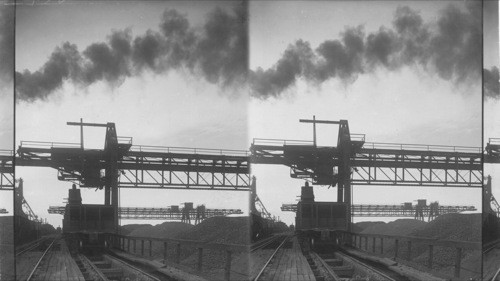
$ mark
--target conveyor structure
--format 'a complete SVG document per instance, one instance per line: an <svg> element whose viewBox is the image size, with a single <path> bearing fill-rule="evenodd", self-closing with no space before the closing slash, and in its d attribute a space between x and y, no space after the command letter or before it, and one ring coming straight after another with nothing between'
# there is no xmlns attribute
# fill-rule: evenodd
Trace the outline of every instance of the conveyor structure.
<svg viewBox="0 0 500 281"><path fill-rule="evenodd" d="M14 154L12 150L6 150L0 149L0 190L13 190L15 185L14 172L13 162L14 158Z"/></svg>
<svg viewBox="0 0 500 281"><path fill-rule="evenodd" d="M265 139L254 139L250 149L252 164L267 164L284 165L290 167L290 177L307 180L316 185L337 186L337 203L348 202L348 216L347 221L351 222L351 185L412 186L455 187L482 188L483 183L482 166L483 153L479 147L384 143L366 143L364 134L351 134L347 120L332 121L328 120L317 120L314 116L312 120L304 119L298 120L303 123L309 123L313 125L313 141ZM316 140L316 126L321 124L338 126L338 137L336 146L318 146Z"/></svg>
<svg viewBox="0 0 500 281"><path fill-rule="evenodd" d="M169 189L202 190L249 191L250 180L248 151L213 149L149 146L137 146L132 144L132 138L117 136L115 123L84 123L81 119L80 122L67 122L68 125L80 127L81 143L30 142L22 141L17 151L16 165L22 166L50 167L58 170L58 179L79 183L80 187L105 189L104 204L113 206L115 231L118 231L118 188L146 188ZM88 149L84 147L83 127L100 127L106 130L104 149Z"/></svg>
<svg viewBox="0 0 500 281"><path fill-rule="evenodd" d="M417 218L418 216L417 212L418 208L414 205L410 205L406 204L394 205L375 205L357 204L353 204L351 208L352 212L352 216L357 217L410 217ZM438 205L437 214L432 215L442 215L452 213L458 213L478 210L473 206L444 206ZM281 208L282 211L292 212L296 212L297 208L297 204L283 204ZM426 206L421 209L422 213L421 213L424 217L428 217L431 213L431 206Z"/></svg>
<svg viewBox="0 0 500 281"><path fill-rule="evenodd" d="M232 215L240 215L244 213L239 209L214 209L206 208L202 205L192 208L186 213L183 208L179 208L179 206L171 206L164 208L153 208L131 207L119 207L119 215L120 219L154 220L177 221L183 221L190 223L192 218L195 220L195 224L202 221L207 218ZM48 210L48 214L59 214L64 215L65 211L65 206L50 206Z"/></svg>

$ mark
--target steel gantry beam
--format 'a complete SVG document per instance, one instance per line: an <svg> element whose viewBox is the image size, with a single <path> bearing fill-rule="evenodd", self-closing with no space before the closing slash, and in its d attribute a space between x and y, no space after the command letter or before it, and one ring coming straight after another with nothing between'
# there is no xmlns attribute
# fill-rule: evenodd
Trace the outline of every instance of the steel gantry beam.
<svg viewBox="0 0 500 281"><path fill-rule="evenodd" d="M416 217L416 205L409 208L402 204L400 205L373 205L353 204L351 207L352 215L356 217ZM469 211L478 211L474 206L438 206L437 215L441 215L451 213L459 213ZM297 211L297 204L283 204L281 208L282 211L295 212ZM426 206L421 209L422 210L421 214L426 217L430 216L431 210L431 206Z"/></svg>
<svg viewBox="0 0 500 281"><path fill-rule="evenodd" d="M13 190L14 188L15 181L14 176L14 167L13 165L14 155L12 150L0 150L0 190Z"/></svg>
<svg viewBox="0 0 500 281"><path fill-rule="evenodd" d="M166 208L152 208L130 207L119 207L119 215L121 219L131 219L154 220L166 220L181 221L183 216L183 210L168 207ZM240 209L204 209L202 213L198 209L193 209L189 211L189 215L194 218L201 215L203 219L220 216L237 215L244 214ZM48 214L59 214L64 215L65 211L65 206L50 206L48 210Z"/></svg>
<svg viewBox="0 0 500 281"><path fill-rule="evenodd" d="M486 147L485 146L484 161L486 163L492 164L496 164L500 163L500 138L489 138Z"/></svg>
<svg viewBox="0 0 500 281"><path fill-rule="evenodd" d="M482 157L481 148L469 147L424 145L377 143L365 143L363 135L351 134L349 139L342 146L315 146L314 142L289 140L254 139L251 147L252 157L251 162L257 164L279 164L289 166L291 170L290 177L311 179L314 184L335 186L339 182L341 175L350 177L350 184L363 185L394 185L417 186L482 187ZM346 164L352 170L343 172L339 169ZM346 156L346 147L349 151Z"/></svg>
<svg viewBox="0 0 500 281"><path fill-rule="evenodd" d="M249 165L249 156L247 151L172 147L144 146L133 146L131 138L118 137L118 149L115 162L118 173L117 185L121 188L148 188L181 189L226 190L248 191L250 186ZM36 142L24 142L18 147L16 165L23 166L51 167L59 170L59 180L80 181L83 187L96 187L103 188L106 184L106 171L111 163L108 150L82 149L79 144Z"/></svg>

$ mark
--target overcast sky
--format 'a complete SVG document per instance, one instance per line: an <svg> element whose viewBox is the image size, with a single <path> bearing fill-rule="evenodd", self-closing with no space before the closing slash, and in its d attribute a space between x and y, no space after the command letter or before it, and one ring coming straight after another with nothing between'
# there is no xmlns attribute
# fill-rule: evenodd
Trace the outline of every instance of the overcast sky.
<svg viewBox="0 0 500 281"><path fill-rule="evenodd" d="M485 37L484 60L484 65L486 69L490 69L494 67L500 67L499 42L499 32L498 1L487 1L484 6L485 26L484 39ZM496 90L497 94L496 98L492 98L487 95L485 96L484 105L484 146L488 142L489 138L500 138L500 109L500 104L498 84L498 71L496 77L497 82ZM497 164L484 164L484 176L491 175L492 177L492 192L498 201L500 198L500 166Z"/></svg>
<svg viewBox="0 0 500 281"><path fill-rule="evenodd" d="M500 136L497 126L500 110L498 88L498 30L497 1L485 1L483 21L480 5L465 1L331 1L250 2L247 33L247 8L236 2L187 1L181 2L113 2L109 1L42 5L19 5L16 17L16 69L17 73L16 146L23 140L79 142L79 130L65 125L67 121L116 122L118 135L134 137L134 144L238 149L248 149L253 138L312 139L312 130L309 125L297 123L299 118L348 119L351 133L364 133L368 142L382 142L474 146L481 147L481 76L484 62L488 96L485 100L485 138ZM356 186L354 190L354 203L379 204L398 204L424 198L445 205L457 204L481 206L481 190L445 188ZM214 208L247 208L247 195L243 193L194 191L150 190L146 191L121 190L120 206L169 206L188 201ZM49 205L61 205L71 184L57 181L55 169L18 167L16 176L25 178L25 197L36 213L58 226L62 217L45 213ZM258 180L258 194L269 210L291 224L294 214L280 212L281 203L294 203L304 182L290 179L287 167L257 165L252 169ZM337 126L319 126L319 144L335 145ZM85 142L88 147L103 146L104 130L87 129ZM2 115L2 146L12 146L8 124L12 124L11 114ZM336 188L316 187L317 201L335 201ZM85 203L103 203L103 193L84 189L83 195ZM481 37L483 22L485 43L483 62ZM247 79L247 66L251 71Z"/></svg>
<svg viewBox="0 0 500 281"><path fill-rule="evenodd" d="M16 68L18 79L16 116L17 120L16 143L25 140L79 142L79 129L65 125L67 121L78 121L80 117L86 122L116 122L118 136L133 136L133 143L143 145L238 149L247 150L247 104L243 87L236 82L244 79L247 66L246 49L239 48L246 41L246 8L237 2L133 2L91 2L41 6L18 6L16 41ZM205 204L207 208L239 208L246 211L248 199L246 192L151 190L143 191L121 189L120 205L130 207L162 207L189 202ZM18 167L17 176L25 179L25 197L35 212L56 225L61 225L61 216L47 214L48 205L62 205L71 183L58 181L54 169ZM105 130L87 129L85 142L88 147L103 147ZM103 191L83 189L82 194L85 203L104 203Z"/></svg>
<svg viewBox="0 0 500 281"><path fill-rule="evenodd" d="M14 113L13 92L13 66L14 30L14 11L13 6L2 5L5 3L0 1L0 88L0 150L13 150L14 126L14 121L13 117ZM12 214L12 191L0 191L0 208L4 208Z"/></svg>
<svg viewBox="0 0 500 281"><path fill-rule="evenodd" d="M250 66L257 81L251 93L259 98L250 101L250 136L257 138L300 139L312 140L312 126L297 122L301 118L313 118L331 120L348 119L351 133L364 133L368 142L380 142L472 146L481 147L481 41L480 6L459 2L436 1L402 2L393 1L311 2L257 2L250 3ZM450 188L353 186L354 204L397 204L423 199L438 201L442 205L473 205L480 209L481 189ZM288 223L292 223L294 214L280 212L281 203L294 203L304 182L290 178L288 168L268 165L255 165L252 170L258 178L258 194L270 212L277 214ZM319 126L319 144L335 146L337 126ZM315 187L316 201L336 201L336 188ZM457 24L462 27L451 34L448 29ZM446 55L451 45L458 49ZM416 36L423 36L415 43ZM412 36L406 34L410 29ZM440 59L449 55L444 61Z"/></svg>

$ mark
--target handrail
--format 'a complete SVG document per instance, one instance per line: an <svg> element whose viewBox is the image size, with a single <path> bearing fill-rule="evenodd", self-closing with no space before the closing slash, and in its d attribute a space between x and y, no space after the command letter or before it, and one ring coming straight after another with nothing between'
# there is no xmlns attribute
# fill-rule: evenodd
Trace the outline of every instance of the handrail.
<svg viewBox="0 0 500 281"><path fill-rule="evenodd" d="M465 249L476 250L482 250L482 243L477 241L463 241L443 239L426 237L415 236L395 235L380 234L358 233L353 233L346 231L336 230L336 232L349 234L358 236L369 237L374 237L395 239L402 240L409 240L417 242L426 243L431 244L436 246L453 247L461 247Z"/></svg>
<svg viewBox="0 0 500 281"><path fill-rule="evenodd" d="M82 144L77 143L73 143L55 142L32 141L21 141L20 147L24 147L29 146L27 147L46 148L80 148Z"/></svg>
<svg viewBox="0 0 500 281"><path fill-rule="evenodd" d="M493 145L500 145L500 138L489 138L488 140L488 144Z"/></svg>
<svg viewBox="0 0 500 281"><path fill-rule="evenodd" d="M137 152L162 152L169 153L192 154L199 154L218 155L241 156L249 156L249 152L245 150L220 149L199 148L177 147L152 146L138 145L134 145L130 147L130 151Z"/></svg>
<svg viewBox="0 0 500 281"><path fill-rule="evenodd" d="M1 149L0 150L0 156L13 156L14 154L13 150Z"/></svg>
<svg viewBox="0 0 500 281"><path fill-rule="evenodd" d="M115 236L134 240L146 240L175 243L182 244L186 244L190 245L197 246L208 249L221 249L230 250L238 252L244 252L249 250L250 245L240 244L221 243L215 242L206 242L199 240L192 240L172 238L143 237L137 236L132 236L120 234L112 233L107 233L107 235Z"/></svg>
<svg viewBox="0 0 500 281"><path fill-rule="evenodd" d="M386 149L409 150L435 151L458 152L462 152L481 153L481 148L479 147L458 146L436 145L409 144L388 143L384 143L366 142L363 146L363 148L370 149Z"/></svg>
<svg viewBox="0 0 500 281"><path fill-rule="evenodd" d="M313 141L303 140L295 140L275 139L266 139L254 138L253 141L253 145L313 145Z"/></svg>

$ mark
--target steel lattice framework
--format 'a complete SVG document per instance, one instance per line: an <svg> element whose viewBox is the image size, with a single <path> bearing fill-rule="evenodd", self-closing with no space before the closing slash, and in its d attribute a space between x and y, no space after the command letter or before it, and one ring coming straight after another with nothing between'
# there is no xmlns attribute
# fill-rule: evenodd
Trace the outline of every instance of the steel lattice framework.
<svg viewBox="0 0 500 281"><path fill-rule="evenodd" d="M351 148L352 152L348 160L352 171L350 179L350 184L361 185L394 185L417 186L482 187L482 154L480 148L470 147L440 146L379 143L367 143L357 140L352 142ZM335 182L336 167L341 164L339 150L335 147L316 147L309 141L274 140L264 139L254 139L252 146L252 163L261 164L280 164L289 166L291 170L291 176L297 178L311 178L316 184L328 184L328 180L321 182L323 178L331 178L330 184ZM330 175L321 178L317 175L326 174L326 171L332 171Z"/></svg>
<svg viewBox="0 0 500 281"><path fill-rule="evenodd" d="M250 181L248 164L249 156L247 151L183 148L154 147L150 146L132 146L130 151L119 161L118 168L123 172L118 183L120 187L147 188L178 188L224 190L249 190Z"/></svg>
<svg viewBox="0 0 500 281"><path fill-rule="evenodd" d="M415 217L417 209L413 208L407 208L403 205L371 205L353 204L351 207L352 215L356 217ZM467 211L478 211L474 206L439 206L437 212L438 215L441 215L451 213L459 213ZM282 211L295 212L297 211L297 204L283 204L281 208ZM430 206L426 206L421 209L423 216L428 217L431 210Z"/></svg>
<svg viewBox="0 0 500 281"><path fill-rule="evenodd" d="M3 190L13 190L15 182L14 175L14 169L13 165L14 155L12 150L0 150L0 189Z"/></svg>
<svg viewBox="0 0 500 281"><path fill-rule="evenodd" d="M131 219L154 220L171 220L178 221L182 220L183 214L183 210L174 210L171 208L152 208L130 207L119 207L119 215L121 219ZM199 215L203 216L203 219L208 218L220 216L235 215L240 215L244 213L239 209L204 209L202 213L201 213L195 209L189 211L189 215L193 218L195 218ZM48 210L49 214L59 214L64 215L65 211L65 206L50 206Z"/></svg>
<svg viewBox="0 0 500 281"><path fill-rule="evenodd" d="M249 159L247 151L207 149L142 146L131 146L117 161L117 168L119 172L118 187L125 188L203 189L208 190L249 190L250 181L249 170ZM79 148L79 144L36 142L21 142L18 152L17 165L26 166L53 167L59 171L59 179L71 181L83 181L85 187L85 180L90 178L86 174L91 167L98 172L106 168L105 152L98 150L83 150ZM92 184L86 184L90 187L99 184L99 180L92 179Z"/></svg>
<svg viewBox="0 0 500 281"><path fill-rule="evenodd" d="M365 143L361 149L357 150L351 161L354 172L351 179L351 184L362 185L392 185L470 187L482 187L482 179L481 149L472 147L434 146L378 143Z"/></svg>

